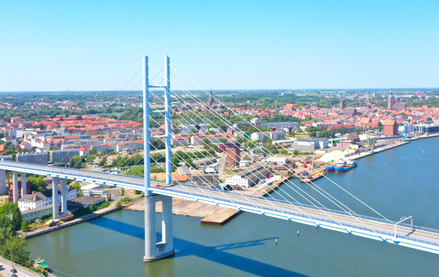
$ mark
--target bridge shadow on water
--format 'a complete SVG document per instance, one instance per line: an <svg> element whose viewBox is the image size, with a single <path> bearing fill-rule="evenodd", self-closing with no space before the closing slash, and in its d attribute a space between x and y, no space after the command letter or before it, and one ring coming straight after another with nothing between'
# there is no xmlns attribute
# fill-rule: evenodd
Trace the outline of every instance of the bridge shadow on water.
<svg viewBox="0 0 439 277"><path fill-rule="evenodd" d="M241 248L262 245L267 241L272 241L276 239L275 237L263 239L215 246L206 246L182 239L174 237L174 248L181 251L176 251L174 258L189 256L197 256L207 260L227 266L252 274L260 276L307 276L292 271L237 255L232 253L226 252L226 250L238 249ZM88 223L140 239L144 240L144 229L136 226L105 217L101 217L94 220L88 221ZM158 240L161 240L161 233L157 233Z"/></svg>

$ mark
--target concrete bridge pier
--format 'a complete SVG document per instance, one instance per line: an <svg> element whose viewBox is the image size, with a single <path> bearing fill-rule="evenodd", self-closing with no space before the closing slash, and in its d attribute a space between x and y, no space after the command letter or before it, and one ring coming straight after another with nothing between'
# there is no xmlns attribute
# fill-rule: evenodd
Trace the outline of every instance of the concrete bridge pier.
<svg viewBox="0 0 439 277"><path fill-rule="evenodd" d="M173 239L172 207L172 197L160 195L145 196L145 253L144 262L151 262L174 254ZM156 229L156 202L160 201L162 201L162 241L157 244Z"/></svg>
<svg viewBox="0 0 439 277"><path fill-rule="evenodd" d="M27 194L27 178L26 173L21 173L21 197L25 197L23 196Z"/></svg>
<svg viewBox="0 0 439 277"><path fill-rule="evenodd" d="M4 195L7 194L6 181L6 170L0 170L0 195Z"/></svg>
<svg viewBox="0 0 439 277"><path fill-rule="evenodd" d="M60 179L55 177L52 180L52 196L53 214L53 219L59 219L60 217L58 203L58 185L60 181Z"/></svg>
<svg viewBox="0 0 439 277"><path fill-rule="evenodd" d="M61 217L63 217L67 216L67 179L61 179Z"/></svg>
<svg viewBox="0 0 439 277"><path fill-rule="evenodd" d="M13 203L17 203L18 201L18 195L19 197L18 190L18 172L12 172L13 182Z"/></svg>

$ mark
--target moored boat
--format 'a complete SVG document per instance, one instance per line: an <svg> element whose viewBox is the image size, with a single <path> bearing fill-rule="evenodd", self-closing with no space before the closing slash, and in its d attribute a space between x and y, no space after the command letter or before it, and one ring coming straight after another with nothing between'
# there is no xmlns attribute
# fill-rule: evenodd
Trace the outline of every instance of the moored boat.
<svg viewBox="0 0 439 277"><path fill-rule="evenodd" d="M348 171L353 168L357 166L357 164L354 160L352 164L347 164L344 166L337 166L333 169L335 169L335 172L339 173L343 173Z"/></svg>
<svg viewBox="0 0 439 277"><path fill-rule="evenodd" d="M33 267L39 269L45 270L49 272L50 272L51 268L45 263L44 259L39 259L39 258L34 260L34 264Z"/></svg>
<svg viewBox="0 0 439 277"><path fill-rule="evenodd" d="M325 169L326 172L334 172L335 170L334 166L326 166Z"/></svg>

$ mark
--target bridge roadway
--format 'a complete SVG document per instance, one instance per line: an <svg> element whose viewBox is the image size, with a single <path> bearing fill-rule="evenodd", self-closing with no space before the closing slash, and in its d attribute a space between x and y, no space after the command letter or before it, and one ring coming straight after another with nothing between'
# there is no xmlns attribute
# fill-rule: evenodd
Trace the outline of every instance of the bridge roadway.
<svg viewBox="0 0 439 277"><path fill-rule="evenodd" d="M238 209L244 211L291 221L350 234L434 253L439 255L439 231L432 229L400 223L397 227L397 235L395 239L394 231L396 222L365 216L311 206L266 198L247 195L241 192L223 192L215 189L203 188L192 185L165 185L162 181L152 179L150 191L158 194L181 198L226 207ZM0 161L0 169L5 170L63 178L84 181L88 181L109 186L115 186L139 190L144 190L144 179L130 176L118 175L66 168L7 161ZM157 186L160 182L164 186Z"/></svg>

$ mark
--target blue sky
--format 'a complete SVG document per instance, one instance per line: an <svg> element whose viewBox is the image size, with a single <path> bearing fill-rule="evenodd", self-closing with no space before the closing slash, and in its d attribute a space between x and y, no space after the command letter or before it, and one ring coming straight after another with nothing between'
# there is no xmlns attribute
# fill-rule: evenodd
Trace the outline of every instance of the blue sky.
<svg viewBox="0 0 439 277"><path fill-rule="evenodd" d="M149 53L151 65L158 69L162 67L164 54L171 56L172 65L205 89L287 89L344 88L439 87L439 1L278 1L49 1L0 1L0 91L97 90L121 90L141 65L141 57ZM172 70L172 77L189 89L197 88ZM131 90L140 78L140 73L127 88Z"/></svg>

